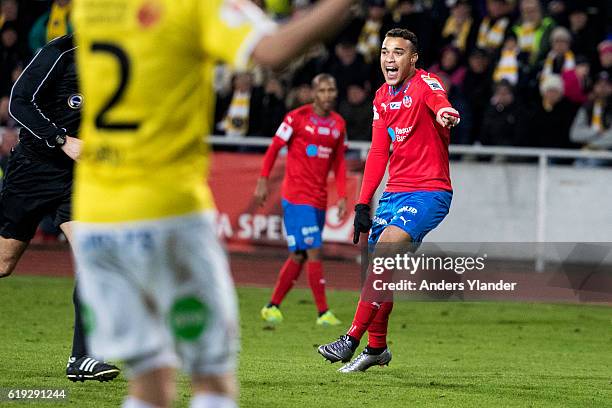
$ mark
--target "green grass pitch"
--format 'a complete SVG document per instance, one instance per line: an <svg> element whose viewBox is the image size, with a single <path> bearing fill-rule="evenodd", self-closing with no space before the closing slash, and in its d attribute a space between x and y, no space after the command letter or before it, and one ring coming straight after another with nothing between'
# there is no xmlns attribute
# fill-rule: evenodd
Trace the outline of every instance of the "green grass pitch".
<svg viewBox="0 0 612 408"><path fill-rule="evenodd" d="M275 330L265 330L259 318L259 310L269 295L269 289L240 288L242 347L239 376L241 384L240 402L242 407L468 407L612 407L612 308L603 306L504 303L461 303L401 302L396 304L391 318L389 339L394 358L389 367L376 367L363 374L341 375L335 371L340 366L327 363L316 353L316 345L334 339L346 328L316 328L314 308L309 290L292 291L283 306L285 322ZM70 396L66 402L0 402L15 407L27 406L118 407L126 390L126 380L121 377L110 383L89 382L73 384L64 377L64 369L71 345L72 315L71 297L72 283L71 279L15 276L0 281L0 388L66 388ZM349 323L354 310L357 293L331 291L329 295L330 304L340 318ZM189 389L187 381L181 377L177 406L187 407Z"/></svg>

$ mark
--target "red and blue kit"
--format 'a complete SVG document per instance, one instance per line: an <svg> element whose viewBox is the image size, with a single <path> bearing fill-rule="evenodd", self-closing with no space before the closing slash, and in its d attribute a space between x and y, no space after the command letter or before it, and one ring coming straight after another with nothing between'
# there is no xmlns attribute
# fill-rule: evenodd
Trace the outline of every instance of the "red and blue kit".
<svg viewBox="0 0 612 408"><path fill-rule="evenodd" d="M326 117L318 116L314 111L312 105L305 105L288 113L276 133L265 155L261 173L261 177L268 177L280 149L287 146L288 150L285 174L282 187L283 204L288 243L290 250L302 250L321 247L321 235L325 220L324 213L327 206L327 178L331 169L334 173L339 198L346 197L346 169L344 157L346 132L345 122L341 116L333 111Z"/></svg>
<svg viewBox="0 0 612 408"><path fill-rule="evenodd" d="M373 221L373 226L370 236L370 242L375 243L386 226L395 225L409 233L415 242L420 242L426 234L437 226L448 213L452 196L452 190L449 168L448 147L450 139L450 131L436 122L436 114L452 108L441 81L438 77L423 70L417 69L413 77L397 88L385 84L376 91L373 107L374 112L373 119L372 146L367 159L359 201L362 204L369 204L384 175L387 164L389 162L389 178ZM393 152L389 157L390 146Z"/></svg>

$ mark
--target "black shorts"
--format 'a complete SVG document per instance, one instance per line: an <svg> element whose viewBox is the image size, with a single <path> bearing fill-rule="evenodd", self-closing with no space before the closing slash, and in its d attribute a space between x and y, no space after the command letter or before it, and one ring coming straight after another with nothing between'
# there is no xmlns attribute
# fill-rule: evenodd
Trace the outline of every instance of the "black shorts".
<svg viewBox="0 0 612 408"><path fill-rule="evenodd" d="M53 219L55 226L71 220L71 195L73 174L72 168L39 158L30 153L18 144L12 152L6 170L0 195L0 236L27 242L32 239L40 222L46 215L50 215Z"/></svg>

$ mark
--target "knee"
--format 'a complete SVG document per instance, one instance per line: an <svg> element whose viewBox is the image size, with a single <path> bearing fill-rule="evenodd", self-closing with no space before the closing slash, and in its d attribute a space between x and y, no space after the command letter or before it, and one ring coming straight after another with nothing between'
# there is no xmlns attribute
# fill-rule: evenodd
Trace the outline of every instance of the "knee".
<svg viewBox="0 0 612 408"><path fill-rule="evenodd" d="M301 263L305 262L307 256L305 251L298 250L300 251L291 252L290 257L294 262L302 264Z"/></svg>
<svg viewBox="0 0 612 408"><path fill-rule="evenodd" d="M0 278L2 278L10 276L14 270L16 265L17 260L10 257L8 258L4 258L0 259Z"/></svg>
<svg viewBox="0 0 612 408"><path fill-rule="evenodd" d="M193 382L194 393L205 393L219 395L236 400L238 393L238 387L235 376L232 374L226 374L224 375L216 375L198 376L194 377Z"/></svg>
<svg viewBox="0 0 612 408"><path fill-rule="evenodd" d="M320 249L318 248L314 249L312 249L307 251L307 257L309 261L311 261L315 262L320 260Z"/></svg>

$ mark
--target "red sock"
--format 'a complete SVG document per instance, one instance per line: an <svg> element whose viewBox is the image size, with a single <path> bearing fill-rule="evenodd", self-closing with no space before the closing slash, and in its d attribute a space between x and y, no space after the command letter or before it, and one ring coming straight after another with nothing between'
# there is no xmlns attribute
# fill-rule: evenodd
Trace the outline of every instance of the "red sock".
<svg viewBox="0 0 612 408"><path fill-rule="evenodd" d="M359 340L360 340L363 335L376 315L380 307L379 303L371 302L365 302L360 299L351 327L347 333L349 335Z"/></svg>
<svg viewBox="0 0 612 408"><path fill-rule="evenodd" d="M390 314L393 308L393 302L383 302L380 307L368 329L368 346L374 348L383 348L387 346L386 339L388 323Z"/></svg>
<svg viewBox="0 0 612 408"><path fill-rule="evenodd" d="M280 305L286 295L293 286L300 274L303 264L295 262L290 256L281 268L270 302L276 305Z"/></svg>
<svg viewBox="0 0 612 408"><path fill-rule="evenodd" d="M323 275L323 270L321 261L307 261L307 267L308 281L313 294L313 295L319 314L328 310L328 306L326 301L325 286L325 281Z"/></svg>

